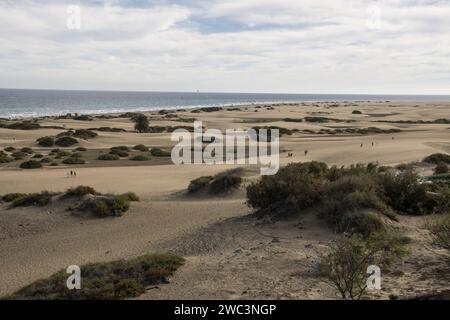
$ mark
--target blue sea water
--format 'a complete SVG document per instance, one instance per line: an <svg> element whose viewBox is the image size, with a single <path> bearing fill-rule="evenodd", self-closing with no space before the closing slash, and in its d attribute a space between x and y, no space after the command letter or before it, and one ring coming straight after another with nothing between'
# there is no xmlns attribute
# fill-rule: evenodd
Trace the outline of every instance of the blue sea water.
<svg viewBox="0 0 450 320"><path fill-rule="evenodd" d="M442 101L450 101L450 96L363 95L310 94L264 94L242 93L206 93L184 92L131 92L109 91L30 90L18 89L0 89L0 117L5 118L35 117L67 114L68 113L90 114L113 113L120 112L201 107L239 105L257 103L328 101Z"/></svg>

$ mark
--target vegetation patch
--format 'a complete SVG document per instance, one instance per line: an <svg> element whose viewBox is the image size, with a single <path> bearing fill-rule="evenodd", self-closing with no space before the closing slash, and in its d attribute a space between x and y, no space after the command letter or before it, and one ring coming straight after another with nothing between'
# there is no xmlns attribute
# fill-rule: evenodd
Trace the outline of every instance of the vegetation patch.
<svg viewBox="0 0 450 320"><path fill-rule="evenodd" d="M64 197L68 198L73 197L82 197L89 194L92 195L98 195L99 193L93 188L89 186L79 186L68 189L64 194Z"/></svg>
<svg viewBox="0 0 450 320"><path fill-rule="evenodd" d="M163 150L159 148L152 148L151 150L151 154L156 157L169 157L171 156L171 152L166 150Z"/></svg>
<svg viewBox="0 0 450 320"><path fill-rule="evenodd" d="M20 168L25 169L35 169L42 168L42 166L41 162L34 160L31 160L24 162L20 164Z"/></svg>
<svg viewBox="0 0 450 320"><path fill-rule="evenodd" d="M103 154L98 157L98 160L105 161L113 161L120 160L120 156L119 156L115 154Z"/></svg>
<svg viewBox="0 0 450 320"><path fill-rule="evenodd" d="M55 142L56 145L62 147L70 147L78 143L78 140L72 137L68 136L66 136L58 138Z"/></svg>
<svg viewBox="0 0 450 320"><path fill-rule="evenodd" d="M74 165L82 165L86 163L85 160L78 157L68 157L62 161L63 164Z"/></svg>
<svg viewBox="0 0 450 320"><path fill-rule="evenodd" d="M279 170L277 174L272 176L264 176L257 182L250 185L247 189L247 201L250 206L256 209L256 213L262 216L270 216L280 218L303 211L308 208L315 207L319 209L320 215L333 228L338 231L361 234L366 237L372 233L382 231L383 227L381 217L385 216L390 219L396 219L396 214L422 214L443 213L450 210L450 193L448 187L439 183L423 183L416 173L410 171L398 172L394 170L383 170L374 164L364 165L355 165L348 167L328 167L325 163L315 162L290 164Z"/></svg>
<svg viewBox="0 0 450 320"><path fill-rule="evenodd" d="M239 188L242 183L242 179L241 176L242 172L242 168L237 168L220 173L214 176L206 176L200 177L191 181L188 187L188 193L191 194L205 193L214 194L222 194L231 192Z"/></svg>
<svg viewBox="0 0 450 320"><path fill-rule="evenodd" d="M140 144L135 146L134 145L133 149L136 150L143 152L145 152L149 151L149 148L142 144Z"/></svg>
<svg viewBox="0 0 450 320"><path fill-rule="evenodd" d="M39 206L44 206L48 205L51 201L52 197L56 194L46 191L42 191L44 192L38 193L25 194L18 197L13 200L11 206L14 207L18 207Z"/></svg>
<svg viewBox="0 0 450 320"><path fill-rule="evenodd" d="M423 159L423 162L434 164L438 164L438 163L442 162L446 164L450 164L450 155L441 153L437 153L430 155Z"/></svg>
<svg viewBox="0 0 450 320"><path fill-rule="evenodd" d="M114 300L137 297L146 291L147 286L163 284L168 282L168 277L172 275L178 268L184 264L184 258L175 255L162 253L164 254L150 254L129 260L121 260L104 263L94 263L81 266L82 278L82 285L80 290L69 290L66 285L68 276L65 270L61 270L50 277L46 279L39 280L23 288L6 299L33 300Z"/></svg>
<svg viewBox="0 0 450 320"><path fill-rule="evenodd" d="M408 253L405 247L407 240L406 238L395 236L385 233L372 234L369 238L364 239L360 236L356 235L349 237L341 237L332 245L329 254L323 257L319 263L320 271L325 278L337 291L343 299L357 300L361 299L366 292L367 288L367 270L369 266L374 265L379 267L383 270L388 270L404 256Z"/></svg>
<svg viewBox="0 0 450 320"><path fill-rule="evenodd" d="M437 217L433 220L431 220L427 223L427 227L432 235L434 243L438 246L446 249L450 251L450 212L441 217Z"/></svg>
<svg viewBox="0 0 450 320"><path fill-rule="evenodd" d="M0 152L0 163L8 163L13 161L14 160L5 153L6 152L0 151Z"/></svg>
<svg viewBox="0 0 450 320"><path fill-rule="evenodd" d="M44 137L42 137L38 139L37 140L38 145L42 147L50 147L54 146L55 142L55 141L54 137L48 136Z"/></svg>

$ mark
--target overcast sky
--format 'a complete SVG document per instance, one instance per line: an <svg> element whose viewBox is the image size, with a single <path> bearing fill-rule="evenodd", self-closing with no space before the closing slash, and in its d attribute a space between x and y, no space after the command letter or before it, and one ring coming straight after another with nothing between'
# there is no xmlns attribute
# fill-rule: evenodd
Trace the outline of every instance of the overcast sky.
<svg viewBox="0 0 450 320"><path fill-rule="evenodd" d="M350 0L166 0L66 1L0 0L0 88L36 88L151 91L275 92L280 93L353 93L450 94L450 0L388 0L384 1ZM69 5L78 5L81 10L81 27L73 29L74 16L67 11Z"/></svg>

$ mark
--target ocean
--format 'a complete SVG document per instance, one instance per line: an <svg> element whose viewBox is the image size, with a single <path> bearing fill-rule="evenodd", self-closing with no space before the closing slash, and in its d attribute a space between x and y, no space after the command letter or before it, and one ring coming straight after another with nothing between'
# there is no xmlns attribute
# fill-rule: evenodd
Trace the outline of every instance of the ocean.
<svg viewBox="0 0 450 320"><path fill-rule="evenodd" d="M304 102L343 101L450 101L450 96L396 95L352 95L322 94L270 94L236 93L168 92L131 92L109 91L85 91L49 90L0 89L0 118L38 117L43 116L61 115L69 113L94 114L171 109L217 106L236 106L255 103Z"/></svg>

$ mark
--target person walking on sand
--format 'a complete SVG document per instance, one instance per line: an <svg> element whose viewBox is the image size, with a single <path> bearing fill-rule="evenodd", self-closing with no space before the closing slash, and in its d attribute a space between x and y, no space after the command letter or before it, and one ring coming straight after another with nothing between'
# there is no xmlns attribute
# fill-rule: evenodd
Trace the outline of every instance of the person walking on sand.
<svg viewBox="0 0 450 320"><path fill-rule="evenodd" d="M304 152L305 156L307 156L309 151L306 149Z"/></svg>
<svg viewBox="0 0 450 320"><path fill-rule="evenodd" d="M74 177L78 176L77 175L75 170L74 173Z"/></svg>
<svg viewBox="0 0 450 320"><path fill-rule="evenodd" d="M360 147L363 148L363 143L361 143Z"/></svg>
<svg viewBox="0 0 450 320"><path fill-rule="evenodd" d="M374 147L374 142L372 142L372 147Z"/></svg>

